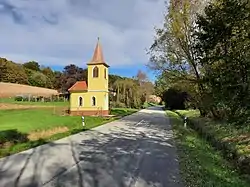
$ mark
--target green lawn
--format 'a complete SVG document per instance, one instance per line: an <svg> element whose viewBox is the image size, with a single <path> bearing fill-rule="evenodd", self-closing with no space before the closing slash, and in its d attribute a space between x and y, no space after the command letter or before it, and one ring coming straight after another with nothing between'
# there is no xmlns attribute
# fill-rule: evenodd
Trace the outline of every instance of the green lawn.
<svg viewBox="0 0 250 187"><path fill-rule="evenodd" d="M80 116L60 116L53 113L52 109L34 109L12 110L0 110L0 157L1 157L18 152L64 137L73 134L95 127L114 120L124 116L129 115L137 111L138 110L132 109L117 109L112 109L111 114L116 115L116 116L110 118L94 117L89 116L85 117L85 123L86 125L83 129L81 118ZM31 141L28 137L33 134L41 132L53 131L53 129L57 129L59 128L66 128L66 132L56 132L52 135L40 138L39 140ZM10 143L10 146L4 146L4 143Z"/></svg>
<svg viewBox="0 0 250 187"><path fill-rule="evenodd" d="M184 182L186 187L232 187L246 187L250 186L250 182L240 176L240 174L236 171L233 168L227 161L223 159L222 155L212 147L210 145L207 141L203 139L192 129L183 127L183 122L179 115L171 111L167 111L167 115L168 115L173 126L174 133L178 150L178 154L180 162L180 166L182 178Z"/></svg>
<svg viewBox="0 0 250 187"><path fill-rule="evenodd" d="M0 103L8 103L13 104L26 105L30 105L45 106L65 106L65 107L69 106L69 102L68 101L64 102L60 101L61 102L57 101L59 102L37 102L21 101L15 101L14 98L0 98Z"/></svg>

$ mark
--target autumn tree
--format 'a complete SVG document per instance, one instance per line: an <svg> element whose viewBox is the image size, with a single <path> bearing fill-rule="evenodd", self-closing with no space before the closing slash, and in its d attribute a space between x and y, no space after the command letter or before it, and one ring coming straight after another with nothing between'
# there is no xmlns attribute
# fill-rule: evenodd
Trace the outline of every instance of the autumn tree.
<svg viewBox="0 0 250 187"><path fill-rule="evenodd" d="M21 64L17 64L13 62L3 58L0 58L0 67L2 67L1 70L1 81L4 82L16 83L23 84L28 84L28 78L26 74L24 69Z"/></svg>
<svg viewBox="0 0 250 187"><path fill-rule="evenodd" d="M80 68L73 64L71 64L66 66L65 66L61 76L60 78L61 80L61 84L62 86L61 91L67 91L71 86L75 84L76 81L80 81L83 80L87 81L87 69L84 69Z"/></svg>
<svg viewBox="0 0 250 187"><path fill-rule="evenodd" d="M198 58L195 46L197 41L193 36L196 31L196 26L197 16L198 11L202 12L202 8L204 5L204 1L194 0L171 0L169 3L167 14L165 15L165 19L163 27L164 28L156 29L156 35L155 40L149 51L150 57L151 55L149 66L152 69L160 72L169 81L179 85L187 84L189 85L185 87L195 88L194 94L198 104L202 115L206 114L205 104L203 99L205 94L205 89L203 83L203 71L202 67L198 62Z"/></svg>

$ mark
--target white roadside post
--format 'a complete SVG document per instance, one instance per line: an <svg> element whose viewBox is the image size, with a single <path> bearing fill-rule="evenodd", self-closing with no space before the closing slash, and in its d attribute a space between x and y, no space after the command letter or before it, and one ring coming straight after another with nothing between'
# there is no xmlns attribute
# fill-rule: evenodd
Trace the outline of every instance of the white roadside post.
<svg viewBox="0 0 250 187"><path fill-rule="evenodd" d="M80 117L82 118L82 125L84 128L85 124L85 117L84 116Z"/></svg>
<svg viewBox="0 0 250 187"><path fill-rule="evenodd" d="M187 123L187 117L185 115L184 120L184 126L186 129Z"/></svg>

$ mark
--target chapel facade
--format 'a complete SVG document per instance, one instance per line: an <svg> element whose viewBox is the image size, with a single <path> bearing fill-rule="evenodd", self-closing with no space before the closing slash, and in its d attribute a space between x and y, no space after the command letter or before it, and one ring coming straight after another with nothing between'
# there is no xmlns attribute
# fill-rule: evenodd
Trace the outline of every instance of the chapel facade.
<svg viewBox="0 0 250 187"><path fill-rule="evenodd" d="M108 74L109 66L104 60L102 48L98 37L98 39L95 50L91 61L87 63L88 78L88 82L84 81L78 81L70 88L68 90L70 94L70 115L76 115L91 116L93 115L98 116L102 116L109 115L109 95Z"/></svg>

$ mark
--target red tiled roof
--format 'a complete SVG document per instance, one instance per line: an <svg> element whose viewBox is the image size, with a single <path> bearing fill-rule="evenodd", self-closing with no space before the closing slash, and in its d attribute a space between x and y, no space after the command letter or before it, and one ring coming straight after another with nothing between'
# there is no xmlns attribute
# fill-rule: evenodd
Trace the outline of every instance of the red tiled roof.
<svg viewBox="0 0 250 187"><path fill-rule="evenodd" d="M70 91L83 91L87 90L87 85L86 81L77 81L72 87L67 90Z"/></svg>

